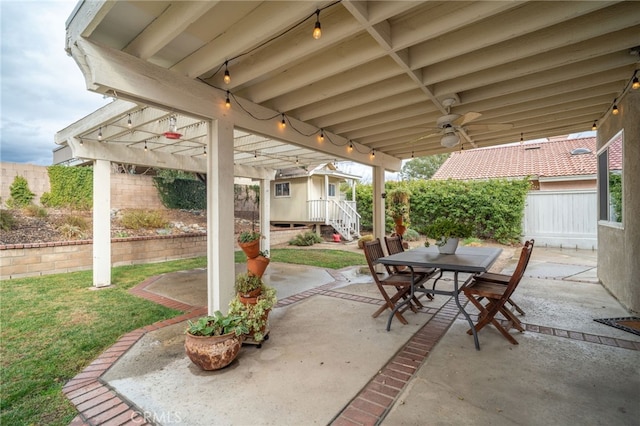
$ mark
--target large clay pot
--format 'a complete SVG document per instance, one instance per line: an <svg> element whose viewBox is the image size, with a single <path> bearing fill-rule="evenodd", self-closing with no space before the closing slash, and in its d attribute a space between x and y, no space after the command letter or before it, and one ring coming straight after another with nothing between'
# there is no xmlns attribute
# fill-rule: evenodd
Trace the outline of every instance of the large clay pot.
<svg viewBox="0 0 640 426"><path fill-rule="evenodd" d="M204 370L215 370L223 368L232 362L236 357L242 345L242 337L232 333L227 334L220 336L195 336L187 333L185 337L185 352L194 363Z"/></svg>
<svg viewBox="0 0 640 426"><path fill-rule="evenodd" d="M248 259L256 258L259 255L260 251L260 240L258 239L253 241L245 243L239 242L238 243L239 247L243 250Z"/></svg>
<svg viewBox="0 0 640 426"><path fill-rule="evenodd" d="M258 277L262 277L271 259L259 255L259 256L252 258L247 259L247 269L250 274Z"/></svg>

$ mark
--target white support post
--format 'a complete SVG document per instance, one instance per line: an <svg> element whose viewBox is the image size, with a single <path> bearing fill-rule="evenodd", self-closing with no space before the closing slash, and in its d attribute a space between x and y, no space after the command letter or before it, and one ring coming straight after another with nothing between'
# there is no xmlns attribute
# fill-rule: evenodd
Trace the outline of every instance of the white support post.
<svg viewBox="0 0 640 426"><path fill-rule="evenodd" d="M261 233L264 237L261 241L261 250L263 251L270 250L270 196L271 192L270 189L271 179L260 179L260 202L259 206L260 212L260 227Z"/></svg>
<svg viewBox="0 0 640 426"><path fill-rule="evenodd" d="M325 220L325 225L327 225L330 223L329 210L329 189L328 191L329 180L328 175L325 174L324 179L324 187L325 209L325 214L324 212Z"/></svg>
<svg viewBox="0 0 640 426"><path fill-rule="evenodd" d="M111 285L111 230L110 211L111 207L110 161L104 160L95 160L93 171L93 285L96 287L103 287Z"/></svg>
<svg viewBox="0 0 640 426"><path fill-rule="evenodd" d="M233 127L232 123L216 120L209 124L209 137L207 143L207 252L207 300L208 312L211 316L217 310L227 313L228 305L234 294L235 269L234 256L234 202L233 198L234 190Z"/></svg>
<svg viewBox="0 0 640 426"><path fill-rule="evenodd" d="M385 235L385 200L382 196L385 186L384 171L383 167L375 166L372 169L373 200L373 232L374 238L378 238L383 239Z"/></svg>

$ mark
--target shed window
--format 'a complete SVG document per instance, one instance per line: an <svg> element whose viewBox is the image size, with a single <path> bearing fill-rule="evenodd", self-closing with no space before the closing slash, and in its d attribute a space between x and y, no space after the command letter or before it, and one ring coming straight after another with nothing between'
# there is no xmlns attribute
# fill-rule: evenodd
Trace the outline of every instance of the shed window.
<svg viewBox="0 0 640 426"><path fill-rule="evenodd" d="M276 183L275 186L275 197L290 197L290 183L288 182L283 182L281 183Z"/></svg>
<svg viewBox="0 0 640 426"><path fill-rule="evenodd" d="M336 185L334 184L329 184L328 187L328 196L331 197L335 197L336 195Z"/></svg>

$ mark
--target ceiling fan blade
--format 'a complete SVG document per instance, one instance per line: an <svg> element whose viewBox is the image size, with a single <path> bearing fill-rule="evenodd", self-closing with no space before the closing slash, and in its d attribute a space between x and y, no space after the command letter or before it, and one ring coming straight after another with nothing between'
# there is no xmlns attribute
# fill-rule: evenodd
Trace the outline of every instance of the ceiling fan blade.
<svg viewBox="0 0 640 426"><path fill-rule="evenodd" d="M508 130L513 128L513 124L509 123L488 123L484 124L471 124L464 127L467 129L473 131L497 131Z"/></svg>
<svg viewBox="0 0 640 426"><path fill-rule="evenodd" d="M431 137L440 135L442 133L439 131L437 132L436 132L424 135L410 141L407 143L415 143L417 142Z"/></svg>
<svg viewBox="0 0 640 426"><path fill-rule="evenodd" d="M462 126L480 117L483 114L476 112L467 112L455 120L454 120L452 124L456 126Z"/></svg>

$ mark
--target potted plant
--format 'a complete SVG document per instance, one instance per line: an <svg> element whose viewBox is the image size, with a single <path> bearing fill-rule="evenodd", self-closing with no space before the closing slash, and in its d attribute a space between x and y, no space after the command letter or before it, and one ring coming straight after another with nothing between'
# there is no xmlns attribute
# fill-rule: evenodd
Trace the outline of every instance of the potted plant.
<svg viewBox="0 0 640 426"><path fill-rule="evenodd" d="M452 254L456 251L459 240L472 236L473 232L473 225L467 221L448 218L440 217L425 228L425 235L429 238L435 239L440 252L446 254ZM425 246L429 247L429 241L425 242Z"/></svg>
<svg viewBox="0 0 640 426"><path fill-rule="evenodd" d="M250 274L260 277L263 275L270 261L269 254L269 250L260 251L257 257L247 259L247 269Z"/></svg>
<svg viewBox="0 0 640 426"><path fill-rule="evenodd" d="M260 294L262 290L263 284L261 277L247 273L241 273L236 276L234 287L236 292L242 303L249 303L254 304L257 302L257 298Z"/></svg>
<svg viewBox="0 0 640 426"><path fill-rule="evenodd" d="M387 214L392 217L396 226L396 234L403 235L409 222L409 214L410 206L409 202L411 193L408 189L402 186L398 186L388 191L385 198L387 201Z"/></svg>
<svg viewBox="0 0 640 426"><path fill-rule="evenodd" d="M263 284L261 293L257 298L256 304L246 304L241 301L238 295L232 299L229 305L229 315L233 315L239 317L242 324L247 330L245 342L248 343L260 344L268 336L268 316L270 311L277 302L276 292L275 288Z"/></svg>
<svg viewBox="0 0 640 426"><path fill-rule="evenodd" d="M239 234L238 239L238 244L248 258L254 258L258 256L260 251L260 241L261 235L259 232L251 231L244 231Z"/></svg>
<svg viewBox="0 0 640 426"><path fill-rule="evenodd" d="M249 332L240 316L231 314L225 316L220 311L216 311L213 316L200 317L195 323L189 320L185 338L185 351L191 361L204 370L215 370L225 367L235 359L241 347L243 336Z"/></svg>

